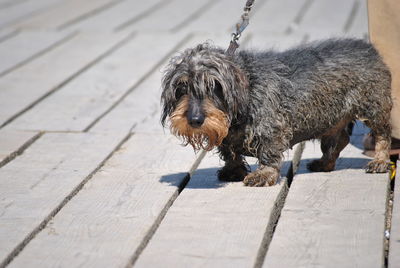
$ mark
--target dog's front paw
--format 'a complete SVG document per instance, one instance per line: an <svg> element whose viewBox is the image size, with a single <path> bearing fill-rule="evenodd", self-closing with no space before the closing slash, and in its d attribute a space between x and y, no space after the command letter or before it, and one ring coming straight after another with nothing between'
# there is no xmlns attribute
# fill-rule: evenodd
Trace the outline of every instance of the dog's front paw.
<svg viewBox="0 0 400 268"><path fill-rule="evenodd" d="M247 186L256 186L254 187L270 186L275 185L279 177L279 172L276 168L266 167L262 169L259 169L249 174L245 177L243 183Z"/></svg>
<svg viewBox="0 0 400 268"><path fill-rule="evenodd" d="M386 173L389 169L389 162L388 162L384 160L376 160L376 159L369 162L366 167L366 172L369 173Z"/></svg>
<svg viewBox="0 0 400 268"><path fill-rule="evenodd" d="M239 165L235 166L225 166L220 170L218 172L218 176L219 180L224 181L242 181L248 173L248 170L246 166L244 165Z"/></svg>

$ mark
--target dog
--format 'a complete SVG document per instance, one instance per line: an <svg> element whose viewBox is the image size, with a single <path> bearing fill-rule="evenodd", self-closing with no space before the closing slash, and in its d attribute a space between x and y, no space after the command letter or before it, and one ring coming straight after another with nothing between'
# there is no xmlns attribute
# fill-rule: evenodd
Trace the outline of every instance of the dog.
<svg viewBox="0 0 400 268"><path fill-rule="evenodd" d="M391 75L389 70L375 48L369 43L362 40L347 38L349 39L330 39L299 46L282 52L242 50L233 55L227 55L223 50L208 43L200 44L171 59L165 71L162 81L161 103L162 107L161 123L165 127L168 121L172 133L183 140L184 145L192 145L195 150L203 149L209 151L216 147L225 165L218 173L218 178L223 181L243 181L246 186L269 186L277 183L284 152L297 143L312 139L321 139L322 158L308 163L308 169L312 171L327 172L334 170L336 161L341 151L349 142L348 125L358 119L370 127L376 139L375 158L366 165L366 173L382 173L388 171L391 130L389 119L392 106L391 91ZM243 156L251 156L258 158L258 168L251 173Z"/></svg>

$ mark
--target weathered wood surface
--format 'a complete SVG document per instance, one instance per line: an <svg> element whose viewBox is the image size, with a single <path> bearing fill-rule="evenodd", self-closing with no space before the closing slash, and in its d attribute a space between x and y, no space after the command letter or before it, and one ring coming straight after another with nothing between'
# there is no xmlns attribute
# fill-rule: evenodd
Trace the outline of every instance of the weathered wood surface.
<svg viewBox="0 0 400 268"><path fill-rule="evenodd" d="M145 1L123 1L119 2L112 6L108 8L103 12L101 12L94 14L74 23L72 22L64 27L68 29L75 29L83 31L95 31L101 32L114 31L119 28L121 28L126 24L132 23L146 17L153 12L159 6L165 5L169 1L151 0L147 0Z"/></svg>
<svg viewBox="0 0 400 268"><path fill-rule="evenodd" d="M38 138L40 134L37 132L25 132L12 130L8 130L0 129L0 167L2 166L19 154L27 147Z"/></svg>
<svg viewBox="0 0 400 268"><path fill-rule="evenodd" d="M181 31L198 32L206 33L211 31L214 32L224 32L228 33L232 31L235 24L239 20L241 15L243 12L244 1L219 0L221 1L211 1L209 5L205 11L202 16L193 16L192 19L177 29L177 30ZM262 1L255 1L255 6L261 5Z"/></svg>
<svg viewBox="0 0 400 268"><path fill-rule="evenodd" d="M9 39L4 41L0 43L0 76L21 65L33 59L51 48L60 44L71 38L71 34L61 33L37 32L22 32Z"/></svg>
<svg viewBox="0 0 400 268"><path fill-rule="evenodd" d="M1 29L0 32L0 43L8 39L17 34L17 31L13 29L5 28L7 29Z"/></svg>
<svg viewBox="0 0 400 268"><path fill-rule="evenodd" d="M16 70L7 74L0 79L0 126L6 123L44 98L60 87L105 56L108 52L112 51L115 46L126 38L127 34L78 34L39 58L29 63L22 66Z"/></svg>
<svg viewBox="0 0 400 268"><path fill-rule="evenodd" d="M282 179L276 186L259 188L249 187L243 187L242 182L224 183L219 181L216 176L216 172L222 166L218 156L208 154L168 212L157 231L135 264L135 267L231 267L253 267L260 257L265 249L264 240L267 244L284 199L287 189L286 180ZM284 177L287 171L287 166L282 171Z"/></svg>
<svg viewBox="0 0 400 268"><path fill-rule="evenodd" d="M51 8L17 24L13 26L17 28L29 29L33 28L38 29L61 29L69 24L80 20L86 17L101 11L106 8L122 0L84 0L86 1L78 0L69 0L67 1L62 1L57 5Z"/></svg>
<svg viewBox="0 0 400 268"><path fill-rule="evenodd" d="M251 23L249 27L249 31L255 33L255 35L269 35L272 37L276 33L288 33L293 31L292 27L296 27L296 25L300 19L304 16L305 11L304 9L310 4L308 0L292 0L270 1L266 0L259 8L255 7L254 14L251 19ZM282 11L285 11L285 16L282 16ZM281 38L276 38L279 40Z"/></svg>
<svg viewBox="0 0 400 268"><path fill-rule="evenodd" d="M394 197L392 211L391 224L390 235L390 239L388 265L389 268L395 268L399 266L400 262L400 178L400 161L397 161L397 168L395 185L394 194L393 192Z"/></svg>
<svg viewBox="0 0 400 268"><path fill-rule="evenodd" d="M116 28L119 30L126 30L130 31L134 30L147 31L155 30L160 31L175 31L183 27L187 27L187 23L191 21L196 17L213 5L217 1L203 0L192 1L180 0L172 0L174 1L165 2L165 6L161 8L155 9L147 16L139 20L135 19L128 21ZM182 10L186 10L186 12L182 12ZM190 32L194 29L190 28Z"/></svg>
<svg viewBox="0 0 400 268"><path fill-rule="evenodd" d="M0 29L5 27L14 25L14 24L23 19L29 18L29 17L34 15L39 14L61 2L63 0L47 0L33 1L25 1L17 5L9 6L0 10Z"/></svg>
<svg viewBox="0 0 400 268"><path fill-rule="evenodd" d="M0 209L0 265L8 262L20 249L24 244L29 242L34 236L47 222L72 196L76 194L90 176L115 149L124 137L120 134L83 134L47 133L27 149L23 154L0 169L0 194L1 198Z"/></svg>
<svg viewBox="0 0 400 268"><path fill-rule="evenodd" d="M260 50L265 50L270 49L278 51L282 51L296 46L302 44L306 39L306 35L302 34L289 34L281 33L279 34L273 34L272 36L268 35L264 36L254 35L250 37L248 44L246 44L246 48Z"/></svg>
<svg viewBox="0 0 400 268"><path fill-rule="evenodd" d="M264 267L382 267L384 263L384 236L386 207L389 185L388 174L368 174L362 169L370 159L362 154L362 150L351 144L346 147L337 163L336 170L329 173L308 173L305 166L308 162L321 156L318 143L308 142L306 147L298 173L295 175L264 263ZM359 145L359 142L353 140L354 144Z"/></svg>
<svg viewBox="0 0 400 268"><path fill-rule="evenodd" d="M352 8L355 1L343 0L332 1L330 0L319 0L317 1L313 1L306 11L306 13L298 23L298 27L293 31L298 32L303 32L308 34L313 37L310 39L317 39L330 37L334 37L343 36L345 27L350 17Z"/></svg>
<svg viewBox="0 0 400 268"><path fill-rule="evenodd" d="M359 0L355 2L355 12L354 16L351 16L349 20L350 24L348 26L345 30L346 35L353 36L366 39L368 38L368 22L367 5L367 1Z"/></svg>
<svg viewBox="0 0 400 268"><path fill-rule="evenodd" d="M11 7L11 6L20 4L28 0L1 0L0 3L0 9L3 9Z"/></svg>
<svg viewBox="0 0 400 268"><path fill-rule="evenodd" d="M134 37L125 43L89 69L44 100L14 121L12 127L17 129L32 130L69 131L83 131L116 103L132 87L150 72L159 65L159 62L171 52L177 44L182 40L180 36L166 38L162 46L155 50L147 49L153 46L154 36L147 34L143 34Z"/></svg>
<svg viewBox="0 0 400 268"><path fill-rule="evenodd" d="M135 256L154 231L157 225L177 195L179 190L185 182L195 162L195 155L190 148L177 147L177 140L171 136L142 134L134 134L90 180L76 196L61 210L12 263L10 267L121 267L128 264L133 256Z"/></svg>

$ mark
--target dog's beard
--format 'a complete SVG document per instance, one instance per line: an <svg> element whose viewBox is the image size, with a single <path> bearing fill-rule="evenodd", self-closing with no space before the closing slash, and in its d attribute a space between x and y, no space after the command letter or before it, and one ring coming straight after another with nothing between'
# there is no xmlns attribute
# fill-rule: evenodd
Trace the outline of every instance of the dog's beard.
<svg viewBox="0 0 400 268"><path fill-rule="evenodd" d="M181 99L176 108L170 117L171 125L171 132L176 136L182 139L184 145L191 144L195 151L202 149L209 151L215 147L220 145L228 133L229 125L228 119L225 113L214 106L210 100L206 99L204 102L205 122L198 128L193 128L188 124L187 115L189 104L189 97L184 95Z"/></svg>

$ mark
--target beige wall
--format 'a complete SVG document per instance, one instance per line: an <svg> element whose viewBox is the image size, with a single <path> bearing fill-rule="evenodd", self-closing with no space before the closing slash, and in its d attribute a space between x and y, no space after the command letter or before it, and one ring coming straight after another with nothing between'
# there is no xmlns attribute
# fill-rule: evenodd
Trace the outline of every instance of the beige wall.
<svg viewBox="0 0 400 268"><path fill-rule="evenodd" d="M369 32L371 41L379 51L380 53L391 70L392 74L392 94L394 101L394 105L391 116L391 120L393 129L392 136L400 139L400 0L368 0Z"/></svg>

